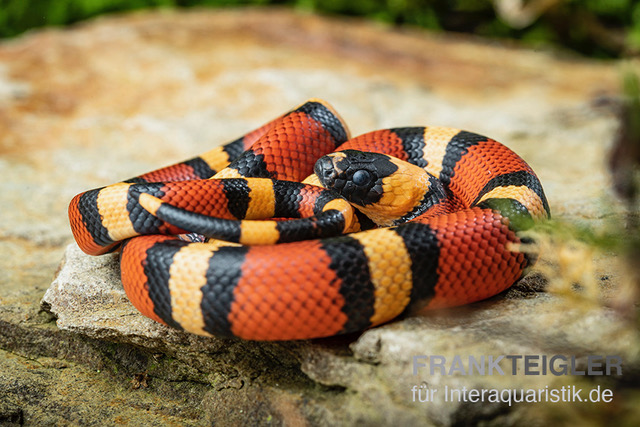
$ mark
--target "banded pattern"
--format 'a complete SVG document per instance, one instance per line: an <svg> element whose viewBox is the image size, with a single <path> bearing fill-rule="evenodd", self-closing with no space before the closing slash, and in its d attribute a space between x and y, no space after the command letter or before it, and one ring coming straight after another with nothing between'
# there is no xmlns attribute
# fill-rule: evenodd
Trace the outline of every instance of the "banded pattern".
<svg viewBox="0 0 640 427"><path fill-rule="evenodd" d="M358 230L358 225L353 208L346 200L336 197L335 193L316 187L289 181L269 180L261 178L229 179L218 182L240 181L246 184L246 191L240 193L251 201L244 212L234 208L236 219L230 219L199 212L198 206L191 205L186 209L173 205L144 192L137 194L137 201L151 217L163 221L166 229L152 227L150 221L144 221L144 225L151 227L144 230L140 227L135 229L136 235L151 234L176 234L165 230L180 230L230 242L251 245L260 245L290 242L338 235ZM313 206L313 216L304 218L300 217L300 205ZM251 220L274 217L296 218L288 221L265 220L257 221ZM272 197L265 199L264 194ZM230 202L236 198L228 198Z"/></svg>
<svg viewBox="0 0 640 427"><path fill-rule="evenodd" d="M99 254L114 249L123 241L121 260L122 281L129 299L143 315L167 325L201 335L231 336L257 340L285 340L323 337L365 329L388 321L400 315L422 313L428 309L471 303L499 294L520 278L533 259L518 251L519 233L549 215L549 207L538 178L528 165L512 151L492 139L456 129L433 127L414 127L379 130L348 139L348 131L339 116L324 101L312 100L244 137L188 161L155 171L121 183L83 193L73 199L69 208L71 226L78 244L86 253ZM388 226L367 230L371 223L359 213L349 215L340 196L311 185L284 181L322 182L324 177L304 178L328 162L336 165L353 150L373 152L412 163L411 181L424 181L426 187L402 210L383 215ZM367 203L384 204L389 190L403 196L413 190L387 165L384 179L373 182L381 187L380 197L361 197L355 206L375 218L379 214L366 212ZM175 235L189 231L210 232L212 215L227 240L253 244L249 245L210 240L202 242ZM349 234L324 238L324 230ZM279 223L272 218L297 218ZM334 151L330 156L316 163L319 157Z"/></svg>
<svg viewBox="0 0 640 427"><path fill-rule="evenodd" d="M181 207L195 204L203 206L199 213L233 219L244 216L227 216L225 212L239 214L248 202L249 197L238 197L229 202L227 210L223 199L208 194L206 185L200 180L211 176L200 176L192 166L206 164L210 172L220 171L215 178L252 177L272 177L299 181L311 173L315 159L304 151L309 147L315 147L311 150L314 156L321 156L332 151L348 138L348 132L342 121L328 104L319 100L310 100L305 104L226 145L219 147L192 159L150 172L117 184L84 192L73 198L69 207L69 217L74 237L82 249L93 256L116 250L120 241L142 234L165 233L174 233L178 230L149 215L138 203L136 194L144 192ZM229 191L237 192L242 183L222 181ZM276 165L281 157L289 162L280 170ZM211 208L211 204L222 207L224 214ZM179 187L175 182L185 182L187 187ZM262 207L258 200L250 205Z"/></svg>

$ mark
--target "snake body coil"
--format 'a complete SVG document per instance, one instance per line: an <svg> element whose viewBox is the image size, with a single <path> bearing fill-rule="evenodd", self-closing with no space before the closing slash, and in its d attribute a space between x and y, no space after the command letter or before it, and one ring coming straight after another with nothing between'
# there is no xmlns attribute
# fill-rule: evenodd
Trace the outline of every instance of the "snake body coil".
<svg viewBox="0 0 640 427"><path fill-rule="evenodd" d="M164 324L201 335L232 336L256 340L283 340L317 338L360 330L389 321L402 313L415 314L427 309L466 304L496 295L516 282L534 259L517 248L522 239L519 233L550 214L542 186L531 168L517 155L497 141L472 133L443 127L410 127L375 131L350 139L345 125L331 107L321 100L312 100L239 139L186 161L113 185L81 193L70 202L69 217L75 239L84 251L94 256L121 248L121 277L127 296L142 314ZM414 187L397 179L400 161L409 162L408 169L423 173L427 189L418 194L420 203L402 211L386 200L408 199ZM348 172L345 159L358 158L360 152L379 153L364 172ZM339 187L359 200L358 213L335 192L311 184ZM342 167L349 176L347 182L332 169ZM368 207L383 205L383 213ZM383 226L372 228L372 220Z"/></svg>

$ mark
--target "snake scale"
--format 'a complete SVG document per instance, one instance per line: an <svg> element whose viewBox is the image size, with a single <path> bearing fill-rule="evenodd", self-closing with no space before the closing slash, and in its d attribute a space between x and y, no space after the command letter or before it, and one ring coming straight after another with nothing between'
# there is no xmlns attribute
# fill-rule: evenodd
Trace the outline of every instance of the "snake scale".
<svg viewBox="0 0 640 427"><path fill-rule="evenodd" d="M535 256L518 249L526 238L521 235L537 221L549 218L549 207L539 179L525 161L502 144L481 135L445 127L409 127L378 130L351 138L344 122L328 103L314 98L240 138L188 160L119 183L81 193L69 205L70 224L77 243L87 253L95 256L120 249L121 277L128 298L143 315L169 326L197 334L258 340L289 340L325 337L366 329L403 315L419 314L430 309L467 304L494 296L513 285L535 261Z"/></svg>

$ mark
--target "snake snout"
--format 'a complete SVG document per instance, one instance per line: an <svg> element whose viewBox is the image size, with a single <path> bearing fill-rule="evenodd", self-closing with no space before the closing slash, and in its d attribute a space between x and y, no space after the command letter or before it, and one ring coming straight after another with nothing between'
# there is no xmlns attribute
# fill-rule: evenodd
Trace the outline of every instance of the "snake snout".
<svg viewBox="0 0 640 427"><path fill-rule="evenodd" d="M326 187L332 187L337 177L337 172L335 168L333 160L328 156L324 156L317 160L314 166L314 172L318 177L321 183Z"/></svg>

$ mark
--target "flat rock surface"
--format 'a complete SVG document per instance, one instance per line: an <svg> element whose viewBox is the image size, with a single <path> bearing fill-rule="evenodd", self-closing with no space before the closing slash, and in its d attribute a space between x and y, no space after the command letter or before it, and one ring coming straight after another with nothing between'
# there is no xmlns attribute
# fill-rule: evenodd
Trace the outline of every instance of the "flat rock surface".
<svg viewBox="0 0 640 427"><path fill-rule="evenodd" d="M505 294L478 304L395 322L357 335L309 342L259 343L198 337L173 331L142 317L128 302L119 281L117 256L87 257L72 242L66 211L69 200L79 192L115 182L187 158L235 138L312 97L324 98L339 111L355 135L378 128L417 125L453 126L492 136L520 154L541 177L555 218L593 228L622 220L621 209L611 194L606 158L618 124L611 105L618 96L618 65L584 61L477 40L387 28L358 21L329 19L282 10L240 10L142 13L103 18L67 29L39 31L0 43L0 267L0 423L63 424L111 423L193 425L253 423L283 425L448 425L486 423L499 425L552 420L604 423L613 419L636 420L639 341L637 328L618 309L626 276L616 256L557 241L547 241L547 251L533 273ZM413 363L433 354L451 362L461 355L467 368L469 356L552 355L574 356L578 373L587 368L590 355L613 355L623 359L623 375L525 375L522 369L502 375L466 375L459 370L433 371ZM611 389L616 402L515 402L527 390L568 390L572 386L585 391ZM445 400L446 390L517 390L513 402ZM580 282L586 291L577 296L563 290L561 282ZM423 401L427 390L438 390L431 401ZM589 292L602 295L597 303ZM557 291L545 292L546 283Z"/></svg>

